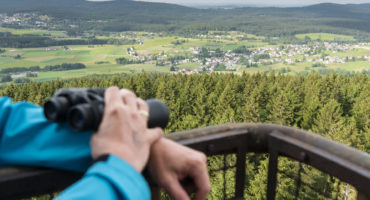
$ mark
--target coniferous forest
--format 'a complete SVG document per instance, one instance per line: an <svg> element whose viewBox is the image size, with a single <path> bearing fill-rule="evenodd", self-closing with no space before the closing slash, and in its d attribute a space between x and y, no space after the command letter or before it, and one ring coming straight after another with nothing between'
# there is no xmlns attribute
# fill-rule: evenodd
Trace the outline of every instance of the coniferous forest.
<svg viewBox="0 0 370 200"><path fill-rule="evenodd" d="M156 74L141 73L133 75L96 76L79 79L65 80L59 80L48 82L34 82L16 85L12 84L0 90L0 95L12 97L14 101L29 101L41 105L59 88L80 87L105 88L113 85L130 89L143 99L158 98L164 101L168 105L171 115L169 124L166 133L219 124L242 122L254 122L273 123L295 127L314 132L328 138L351 146L365 152L370 153L370 106L370 79L368 75L356 74L352 76L333 74L322 76L318 74L310 74L306 76L290 76L272 73L268 74L216 74L186 75ZM247 170L248 174L245 195L248 199L264 199L266 190L268 156L255 154L248 156ZM350 186L305 165L302 179L314 186L321 189L329 196L340 199L355 199L355 192ZM226 190L227 194L232 193L235 172L231 171L224 176L217 173L210 173L212 185L211 199L219 199L224 178L231 184ZM287 177L279 176L278 194L276 199L294 199L295 182ZM312 188L303 187L300 191L302 199L326 199L323 195L314 193ZM298 164L283 158L279 164L279 168L288 171L298 171ZM209 169L221 167L223 158L215 156L209 159ZM231 163L236 161L232 156L227 158Z"/></svg>

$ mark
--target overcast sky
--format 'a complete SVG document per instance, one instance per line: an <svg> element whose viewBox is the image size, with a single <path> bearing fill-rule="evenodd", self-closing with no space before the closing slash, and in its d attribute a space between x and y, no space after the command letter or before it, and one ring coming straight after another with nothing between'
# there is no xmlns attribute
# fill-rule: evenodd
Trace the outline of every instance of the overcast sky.
<svg viewBox="0 0 370 200"><path fill-rule="evenodd" d="M264 6L268 5L281 6L289 6L306 5L310 5L314 4L327 2L336 3L346 4L349 3L353 4L362 3L370 3L370 0L263 0L265 1L257 0L138 0L140 1L161 2L178 4L187 5L207 5L211 6L216 5L249 5Z"/></svg>

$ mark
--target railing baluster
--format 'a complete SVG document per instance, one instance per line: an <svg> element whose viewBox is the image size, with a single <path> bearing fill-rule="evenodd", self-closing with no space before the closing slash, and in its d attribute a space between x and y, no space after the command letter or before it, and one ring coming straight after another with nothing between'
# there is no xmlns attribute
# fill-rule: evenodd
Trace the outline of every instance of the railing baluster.
<svg viewBox="0 0 370 200"><path fill-rule="evenodd" d="M275 199L276 191L277 173L277 169L278 155L277 151L270 151L268 169L268 175L267 194L267 200L273 200Z"/></svg>
<svg viewBox="0 0 370 200"><path fill-rule="evenodd" d="M224 154L223 157L223 166L224 164L223 169L224 167L223 174L223 182L224 180L223 186L223 190L224 200L226 200L227 199L226 188L227 190L226 185L226 178L227 164L226 160L227 154Z"/></svg>
<svg viewBox="0 0 370 200"><path fill-rule="evenodd" d="M242 143L241 142L238 148L237 155L236 171L235 190L235 198L238 199L244 199L244 192L246 176L246 155L247 145Z"/></svg>
<svg viewBox="0 0 370 200"><path fill-rule="evenodd" d="M299 194L301 183L301 174L303 169L302 164L300 161L299 166L298 173L298 177L296 185L297 185L296 189L295 198L297 200L299 196Z"/></svg>
<svg viewBox="0 0 370 200"><path fill-rule="evenodd" d="M277 144L275 144L274 140L270 135L268 138L269 163L268 166L268 174L267 193L267 200L274 200L276 195L277 176L278 164L278 159L279 153L278 149ZM275 130L270 134L272 135L279 132Z"/></svg>

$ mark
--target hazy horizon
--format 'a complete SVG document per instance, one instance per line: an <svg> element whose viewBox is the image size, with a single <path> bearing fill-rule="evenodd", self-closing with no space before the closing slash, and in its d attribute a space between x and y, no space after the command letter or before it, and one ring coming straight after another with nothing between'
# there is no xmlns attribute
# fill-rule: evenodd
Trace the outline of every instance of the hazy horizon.
<svg viewBox="0 0 370 200"><path fill-rule="evenodd" d="M215 6L230 5L259 6L279 6L283 7L288 6L303 6L316 4L323 3L328 3L349 4L353 4L370 3L370 0L331 0L333 1L327 0L278 0L280 1L272 0L266 0L261 3L261 1L257 0L201 0L134 0L136 1L159 2L176 4L190 6L208 6L210 7Z"/></svg>

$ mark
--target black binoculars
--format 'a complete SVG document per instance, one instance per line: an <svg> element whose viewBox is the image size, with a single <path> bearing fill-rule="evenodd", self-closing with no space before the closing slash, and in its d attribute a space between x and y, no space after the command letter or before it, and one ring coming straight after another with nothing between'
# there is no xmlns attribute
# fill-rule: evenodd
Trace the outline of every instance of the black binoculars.
<svg viewBox="0 0 370 200"><path fill-rule="evenodd" d="M50 121L59 122L63 122L67 121L72 128L78 130L97 130L102 120L105 104L110 102L104 102L104 97L105 89L94 89L73 88L69 89L59 89L44 105L44 116ZM149 107L149 117L148 126L149 128L160 127L164 129L167 125L169 118L169 112L167 106L162 101L155 99L151 99L146 101Z"/></svg>

